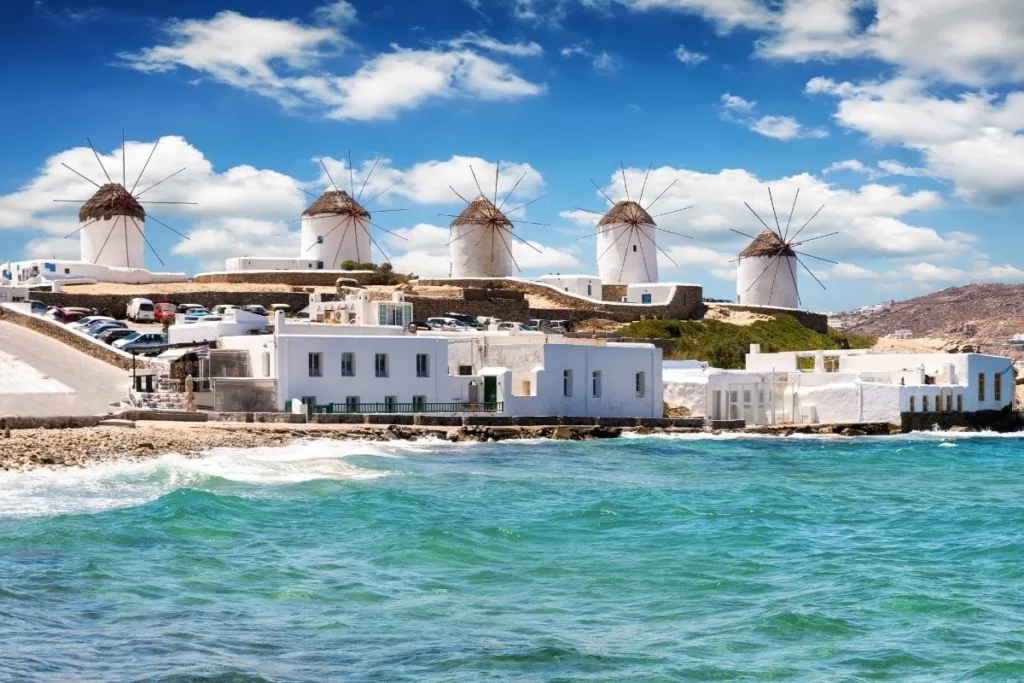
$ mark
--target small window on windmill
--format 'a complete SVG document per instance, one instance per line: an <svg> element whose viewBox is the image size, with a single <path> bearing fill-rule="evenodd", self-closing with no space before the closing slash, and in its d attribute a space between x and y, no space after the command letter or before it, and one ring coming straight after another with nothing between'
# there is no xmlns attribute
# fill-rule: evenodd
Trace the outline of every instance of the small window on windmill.
<svg viewBox="0 0 1024 683"><path fill-rule="evenodd" d="M324 237L322 236L318 236L316 240L316 243L319 244L323 244L324 242Z"/></svg>
<svg viewBox="0 0 1024 683"><path fill-rule="evenodd" d="M633 244L635 245L632 245L633 249L633 252L636 252L637 250L637 245Z"/></svg>

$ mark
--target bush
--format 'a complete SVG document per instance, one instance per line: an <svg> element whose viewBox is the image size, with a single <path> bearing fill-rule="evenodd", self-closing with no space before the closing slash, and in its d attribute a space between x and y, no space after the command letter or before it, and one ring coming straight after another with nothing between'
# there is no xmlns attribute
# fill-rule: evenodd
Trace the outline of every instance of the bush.
<svg viewBox="0 0 1024 683"><path fill-rule="evenodd" d="M621 329L620 334L625 337L674 339L674 349L667 358L704 360L716 368L739 369L745 367L745 356L751 343L760 344L763 352L770 353L824 349L869 348L877 341L872 337L844 334L831 329L826 335L807 328L791 315L780 314L773 320L756 322L748 326L740 326L716 320L683 321L675 320L646 320L635 322Z"/></svg>
<svg viewBox="0 0 1024 683"><path fill-rule="evenodd" d="M377 270L377 266L371 262L359 262L352 260L345 260L340 265L341 270ZM388 264L389 268L390 270L390 264Z"/></svg>

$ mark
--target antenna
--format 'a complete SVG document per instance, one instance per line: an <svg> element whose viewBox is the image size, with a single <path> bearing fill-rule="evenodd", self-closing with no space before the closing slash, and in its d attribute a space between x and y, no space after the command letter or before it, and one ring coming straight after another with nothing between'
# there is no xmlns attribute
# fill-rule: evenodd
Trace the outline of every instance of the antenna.
<svg viewBox="0 0 1024 683"><path fill-rule="evenodd" d="M749 292L772 270L772 282L769 288L767 301L755 303L762 305L771 305L778 279L780 270L788 271L788 275L797 299L797 305L801 303L793 261L806 270L822 289L827 288L805 263L801 256L833 264L838 262L797 249L806 243L840 234L838 231L818 235L798 241L797 237L818 215L824 208L824 204L819 208L790 237L789 233L799 196L799 188L795 193L785 230L781 227L775 207L773 195L769 187L769 201L774 215L775 229L771 228L751 206L747 201L743 203L765 229L757 236L730 227L731 231L753 240L733 262L741 262L745 259L757 257L768 258L764 266L744 290ZM785 270L781 266L782 262L786 265Z"/></svg>
<svg viewBox="0 0 1024 683"><path fill-rule="evenodd" d="M74 203L82 205L79 213L80 227L64 237L68 239L102 220L114 219L99 250L92 256L92 263L97 264L120 225L120 234L113 242L123 241L127 267L143 268L143 263L132 264L129 246L129 236L132 230L137 232L161 265L165 265L158 252L146 236L140 221L150 220L164 227L187 240L190 238L152 215L147 205L197 205L192 201L152 201L140 199L142 195L185 171L184 167L150 185L139 192L134 191L142 180L159 144L160 138L154 143L133 185L128 190L127 183L126 133L123 127L121 148L122 166L122 182L118 183L112 180L96 148L88 136L86 140L107 182L101 185L77 170L63 163L66 168L98 188L92 197L85 199L53 199L57 203Z"/></svg>

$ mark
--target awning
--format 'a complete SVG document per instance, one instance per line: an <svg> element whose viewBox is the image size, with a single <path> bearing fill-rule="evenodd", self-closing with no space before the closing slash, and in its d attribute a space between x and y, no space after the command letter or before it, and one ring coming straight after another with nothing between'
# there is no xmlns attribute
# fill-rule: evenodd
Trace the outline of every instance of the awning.
<svg viewBox="0 0 1024 683"><path fill-rule="evenodd" d="M178 360L184 356L193 353L197 353L200 351L200 347L182 347L178 348L171 348L164 351L157 356L157 358L173 361Z"/></svg>

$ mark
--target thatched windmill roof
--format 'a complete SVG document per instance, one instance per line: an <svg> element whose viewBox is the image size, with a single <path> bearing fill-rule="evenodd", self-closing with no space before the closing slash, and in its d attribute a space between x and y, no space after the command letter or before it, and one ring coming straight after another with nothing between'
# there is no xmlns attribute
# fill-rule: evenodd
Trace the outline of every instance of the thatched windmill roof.
<svg viewBox="0 0 1024 683"><path fill-rule="evenodd" d="M114 216L128 216L140 220L145 220L145 211L139 203L121 184L111 183L103 185L79 210L79 222L86 222L92 220L107 220Z"/></svg>
<svg viewBox="0 0 1024 683"><path fill-rule="evenodd" d="M512 222L486 197L479 195L450 223L452 227L464 225L502 225L512 228Z"/></svg>
<svg viewBox="0 0 1024 683"><path fill-rule="evenodd" d="M330 189L326 191L305 210L300 214L304 216L327 215L353 215L359 217L369 217L370 213L364 208L344 190Z"/></svg>
<svg viewBox="0 0 1024 683"><path fill-rule="evenodd" d="M777 234L772 231L766 229L739 254L740 258L766 256L796 256L789 244L785 243Z"/></svg>
<svg viewBox="0 0 1024 683"><path fill-rule="evenodd" d="M655 225L653 218L637 202L625 200L616 203L602 218L598 223L598 227L615 224L642 225Z"/></svg>

